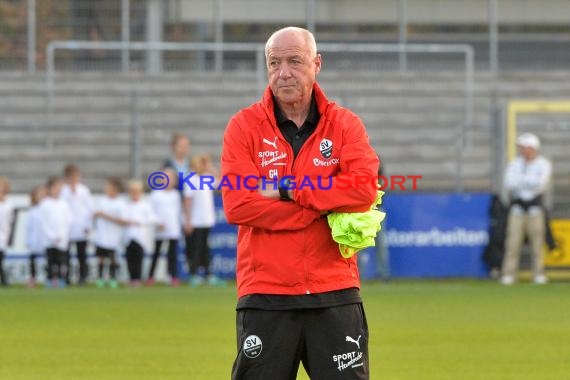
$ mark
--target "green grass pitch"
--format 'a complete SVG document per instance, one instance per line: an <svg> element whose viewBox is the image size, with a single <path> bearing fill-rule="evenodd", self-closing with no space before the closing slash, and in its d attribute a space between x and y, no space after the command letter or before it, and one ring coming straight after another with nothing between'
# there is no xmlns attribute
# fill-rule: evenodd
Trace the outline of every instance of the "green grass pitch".
<svg viewBox="0 0 570 380"><path fill-rule="evenodd" d="M51 380L106 379L129 380L163 379L206 380L228 379L236 349L234 318L235 288L168 288L118 289L72 288L59 290L13 288L0 289L0 379L11 380L31 379ZM371 333L370 350L372 379L409 380L481 379L490 380L557 380L570 379L570 283L555 283L544 286L520 284L507 288L491 282L464 281L434 282L396 281L389 284L367 283L362 288ZM308 379L301 368L299 379Z"/></svg>

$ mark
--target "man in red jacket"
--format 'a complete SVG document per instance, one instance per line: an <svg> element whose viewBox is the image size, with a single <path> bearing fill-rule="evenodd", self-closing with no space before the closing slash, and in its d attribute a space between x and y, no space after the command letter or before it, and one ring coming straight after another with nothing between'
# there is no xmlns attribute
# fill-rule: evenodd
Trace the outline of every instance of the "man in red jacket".
<svg viewBox="0 0 570 380"><path fill-rule="evenodd" d="M268 40L265 49L269 85L260 101L234 115L225 130L222 157L222 175L227 182L223 189L223 203L228 222L239 225L237 255L237 283L238 289L237 322L238 355L233 367L232 379L295 379L301 361L312 379L369 379L368 346L368 329L359 291L360 283L356 258L344 259L340 254L338 245L332 239L326 216L330 212L360 212L368 210L376 197L376 188L372 184L378 171L379 159L369 143L363 123L355 114L328 100L316 81L322 63L313 35L305 29L290 27L276 31ZM361 178L372 179L361 185Z"/></svg>

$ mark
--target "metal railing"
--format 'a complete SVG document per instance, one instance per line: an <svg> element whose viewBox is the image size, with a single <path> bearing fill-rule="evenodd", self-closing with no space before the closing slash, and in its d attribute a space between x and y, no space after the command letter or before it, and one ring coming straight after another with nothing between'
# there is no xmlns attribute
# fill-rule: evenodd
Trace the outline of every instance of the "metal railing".
<svg viewBox="0 0 570 380"><path fill-rule="evenodd" d="M48 103L51 107L55 86L55 55L57 50L114 50L129 51L133 50L144 51L172 51L201 52L205 51L214 52L224 51L229 52L254 52L256 59L256 68L257 88L261 94L265 86L264 45L256 43L184 43L162 42L131 42L113 41L103 42L81 41L51 41L46 48L46 85L48 97ZM399 53L400 55L410 53L444 54L455 53L464 55L465 79L464 89L465 99L465 125L472 125L473 105L472 97L474 74L474 52L472 46L464 44L382 44L374 43L370 44L364 43L320 43L318 52L349 53Z"/></svg>
<svg viewBox="0 0 570 380"><path fill-rule="evenodd" d="M136 0L96 1L82 0L54 2L31 0L14 0L6 3L9 10L10 24L2 41L4 54L0 56L0 68L15 69L27 69L30 73L43 69L44 57L38 51L42 51L48 42L48 38L63 39L109 41L179 41L183 40L223 42L225 38L242 41L250 37L232 31L225 25L236 22L231 19L229 9L232 5L228 0L209 0L198 3L203 9L201 19L181 20L177 16L182 5L199 2L189 0L162 1L158 0ZM488 26L488 30L468 31L461 43L479 41L477 48L479 58L478 67L495 73L502 68L539 68L565 69L569 55L560 52L567 50L568 32L552 13L552 3L565 4L562 0L544 1L545 11L526 16L524 11L513 16L516 3L504 4L496 0L479 0L470 2L468 9L475 14L458 21L459 25L473 25ZM441 31L439 16L431 18L425 12L420 14L420 20L413 21L407 16L421 12L418 3L405 0L383 2L384 17L379 15L377 21L366 18L366 23L391 28L384 38L392 38L397 34L397 42L404 44L415 39L437 38L436 43L455 41L456 33L454 27L449 31ZM325 0L298 0L290 3L305 4L305 12L300 11L292 23L303 25L319 35L321 28L326 32L331 29L322 13L331 5ZM499 30L502 22L506 25L515 24L527 25L526 30L514 33L524 37L530 45L521 47L505 44L505 40L512 32ZM551 25L559 25L555 32L561 40L557 46L551 47L540 45L532 33L537 32L536 26L544 33L552 29ZM181 29L189 21L199 32L186 33L183 37L173 32L171 36L167 31L171 25ZM531 60L510 58L513 53L518 54L522 49L529 49ZM121 55L121 68L126 72L129 59L129 50L122 50ZM405 70L407 63L405 54L400 54L399 61L401 70ZM341 36L346 25L337 20L336 33ZM430 32L415 30L422 25L434 26ZM221 67L222 53L215 56L216 67ZM250 26L257 21L243 21L243 26ZM443 33L435 37L429 37L430 33ZM91 36L92 28L100 31ZM558 13L568 12L566 7ZM52 4L57 4L57 9L53 10ZM361 38L368 38L365 31ZM540 49L538 54L534 54L535 49ZM394 18L386 21L386 17Z"/></svg>
<svg viewBox="0 0 570 380"><path fill-rule="evenodd" d="M57 50L94 50L147 51L157 51L214 52L224 51L243 52L253 52L256 54L257 80L258 90L263 91L265 78L263 69L264 64L264 45L253 43L186 43L164 42L133 42L111 41L103 42L81 41L51 41L46 48L46 86L48 98L48 106L51 111L51 107L55 86L55 54Z"/></svg>
<svg viewBox="0 0 570 380"><path fill-rule="evenodd" d="M266 83L264 45L257 43L178 43L156 42L123 42L119 41L101 42L77 41L51 41L46 48L46 88L48 99L48 113L51 114L55 89L55 55L57 50L72 50L87 49L133 51L153 51L228 52L254 52L256 61L255 68L258 93L262 93ZM366 53L396 53L400 56L410 53L435 54L445 54L456 53L464 56L464 68L465 72L463 88L464 99L463 116L463 122L458 124L457 130L456 163L456 191L463 191L463 166L467 132L473 121L474 50L470 45L454 44L385 44L343 43L323 43L318 46L319 52L346 53L353 53L357 54Z"/></svg>

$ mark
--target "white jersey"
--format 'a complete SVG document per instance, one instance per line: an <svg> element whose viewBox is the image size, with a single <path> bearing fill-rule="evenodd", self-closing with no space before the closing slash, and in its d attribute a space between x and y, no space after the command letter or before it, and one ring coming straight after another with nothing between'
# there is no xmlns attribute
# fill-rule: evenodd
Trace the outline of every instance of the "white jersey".
<svg viewBox="0 0 570 380"><path fill-rule="evenodd" d="M142 246L145 252L151 251L152 244L147 240L148 234L145 233L147 228L156 223L156 217L150 204L144 200L128 202L126 209L126 218L131 224L128 225L125 232L125 240L127 244L131 241L135 241Z"/></svg>
<svg viewBox="0 0 570 380"><path fill-rule="evenodd" d="M47 197L40 202L39 211L41 221L43 240L43 247L48 248L56 248L62 251L67 251L69 243L69 236L71 224L71 212L66 202L58 198Z"/></svg>
<svg viewBox="0 0 570 380"><path fill-rule="evenodd" d="M155 236L157 240L168 239L179 239L181 235L182 207L180 193L176 190L153 190L150 195L150 201L154 212L157 218L157 224L163 225L164 229L157 228Z"/></svg>
<svg viewBox="0 0 570 380"><path fill-rule="evenodd" d="M43 235L42 227L42 223L39 205L35 205L30 208L27 215L26 224L26 245L30 253L36 254L40 254L44 253L45 249L44 245L45 241Z"/></svg>
<svg viewBox="0 0 570 380"><path fill-rule="evenodd" d="M525 161L520 155L508 164L505 175L504 185L509 194L511 199L520 199L524 201L529 201L544 193L547 187L551 177L552 167L550 161L540 155L530 162Z"/></svg>
<svg viewBox="0 0 570 380"><path fill-rule="evenodd" d="M67 203L71 211L72 217L72 221L70 233L70 241L83 241L87 240L92 225L93 201L91 193L87 186L80 184L77 185L75 191L73 191L70 185L66 184L62 189L60 197L62 199Z"/></svg>
<svg viewBox="0 0 570 380"><path fill-rule="evenodd" d="M192 198L191 215L191 222L193 227L204 228L209 228L214 226L216 221L214 198L214 190L210 189L208 185L200 186L200 181L199 176L194 176L189 179L196 191L186 184L184 187L184 197ZM216 187L216 182L211 187Z"/></svg>
<svg viewBox="0 0 570 380"><path fill-rule="evenodd" d="M112 250L117 250L121 248L123 237L123 226L114 222L108 220L98 216L95 220L94 238L93 240L96 247ZM126 204L124 200L118 196L114 198L109 198L108 196L104 196L99 201L96 207L96 211L104 213L115 218L126 219Z"/></svg>
<svg viewBox="0 0 570 380"><path fill-rule="evenodd" d="M0 251L4 251L7 247L10 234L13 217L13 205L8 200L0 201Z"/></svg>

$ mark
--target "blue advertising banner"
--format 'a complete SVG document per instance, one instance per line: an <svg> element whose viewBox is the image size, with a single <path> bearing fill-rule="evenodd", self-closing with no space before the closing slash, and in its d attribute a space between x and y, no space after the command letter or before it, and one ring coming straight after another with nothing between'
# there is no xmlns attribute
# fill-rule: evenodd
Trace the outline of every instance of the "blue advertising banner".
<svg viewBox="0 0 570 380"><path fill-rule="evenodd" d="M237 232L237 227L227 223L223 209L221 194L216 194L215 198L216 216L216 224L211 230L209 238L209 244L212 255L211 268L212 272L221 277L226 278L235 278L236 262Z"/></svg>
<svg viewBox="0 0 570 380"><path fill-rule="evenodd" d="M488 241L488 212L491 194L451 194L447 193L431 194L386 194L383 203L387 216L383 224L383 236L388 245L389 270L392 277L400 278L407 277L482 277L486 275L486 269L481 259L482 253ZM227 224L223 210L221 196L217 193L215 197L216 215L216 224L210 233L209 242L212 254L211 269L218 276L229 279L235 277L237 232L237 227ZM18 218L13 248L7 251L6 272L11 282L25 282L29 277L28 253L25 248L23 235L25 218ZM376 247L372 247L359 252L358 261L362 279L370 279L378 277L380 263ZM188 276L188 269L182 240L179 249L179 275L184 281ZM165 261L161 258L157 271L157 279L168 280ZM90 247L90 275L96 274L96 262ZM128 275L123 260L119 260L124 269L120 271L120 278L125 281ZM150 261L150 251L145 262L145 274ZM39 281L43 281L44 271L39 272ZM43 267L43 256L39 261L38 266Z"/></svg>
<svg viewBox="0 0 570 380"><path fill-rule="evenodd" d="M486 193L474 194L443 194L399 194L387 195L383 203L387 214L384 227L389 250L391 276L396 277L482 277L486 275L486 270L481 258L484 249L488 241L488 212L491 195Z"/></svg>

